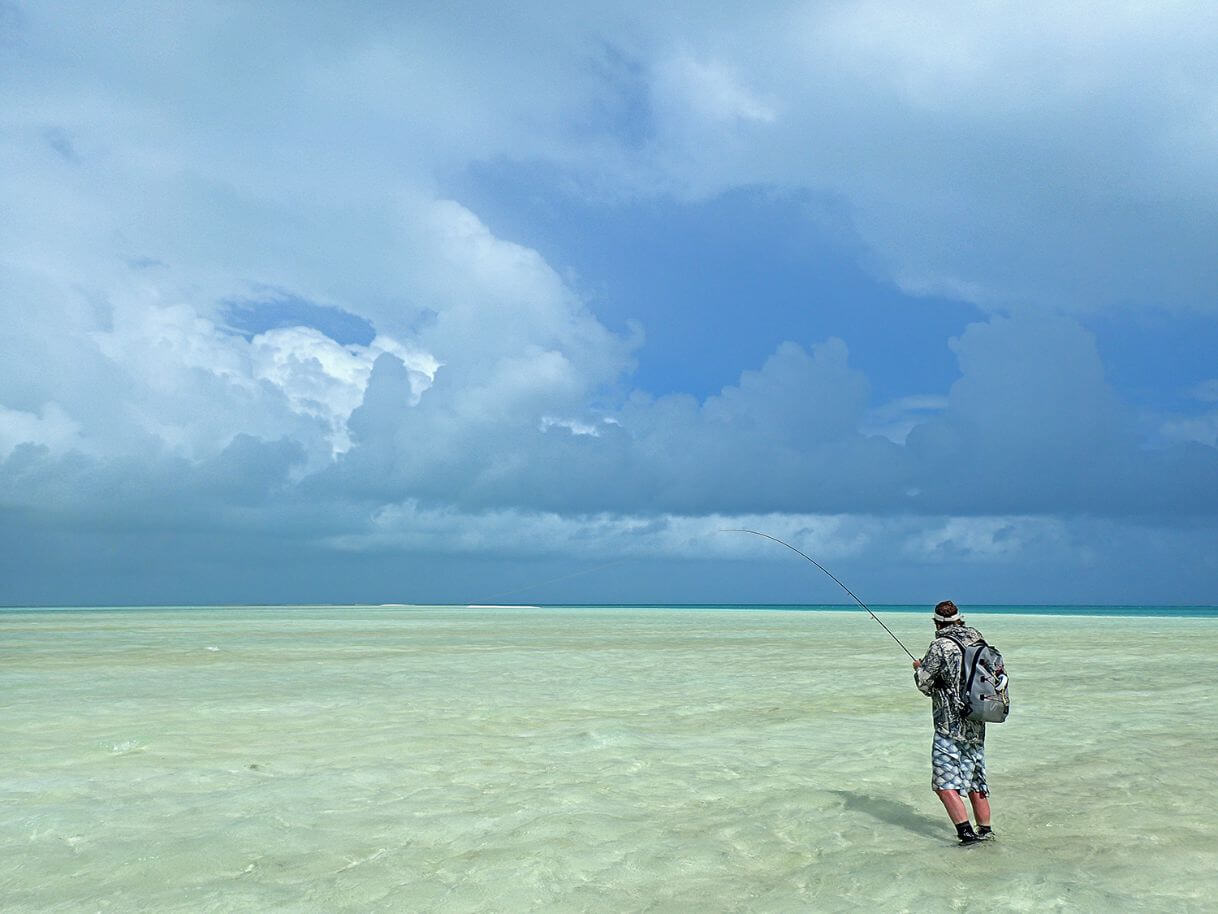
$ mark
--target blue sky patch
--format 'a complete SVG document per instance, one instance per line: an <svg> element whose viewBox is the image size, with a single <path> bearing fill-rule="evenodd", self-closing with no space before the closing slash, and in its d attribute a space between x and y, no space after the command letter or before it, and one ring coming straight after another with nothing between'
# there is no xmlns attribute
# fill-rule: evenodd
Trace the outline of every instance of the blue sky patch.
<svg viewBox="0 0 1218 914"><path fill-rule="evenodd" d="M231 300L225 303L225 321L231 329L248 338L270 330L298 326L306 326L317 330L343 345L369 345L377 333L371 322L355 314L332 306L319 305L292 295L284 295L267 300Z"/></svg>
<svg viewBox="0 0 1218 914"><path fill-rule="evenodd" d="M449 191L481 215L495 232L540 250L558 269L567 269L599 318L611 327L622 328L629 319L641 320L647 337L633 382L652 394L683 392L705 397L738 380L740 370L758 367L784 340L809 345L837 336L848 345L852 364L869 376L875 401L946 390L959 373L946 341L984 314L973 304L931 296L914 298L876 276L866 265L867 254L833 204L804 193L746 187L702 202L680 202L669 197L611 201L578 195L568 175L541 164L500 161L475 165Z"/></svg>

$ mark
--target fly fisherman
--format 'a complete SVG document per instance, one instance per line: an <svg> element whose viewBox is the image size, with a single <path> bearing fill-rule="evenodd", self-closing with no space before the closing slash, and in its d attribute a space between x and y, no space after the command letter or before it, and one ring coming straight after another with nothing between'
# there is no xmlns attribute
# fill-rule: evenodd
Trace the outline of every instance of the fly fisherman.
<svg viewBox="0 0 1218 914"><path fill-rule="evenodd" d="M943 601L936 605L932 616L936 633L924 657L913 661L915 683L920 691L933 699L932 789L937 793L957 831L961 844L971 844L992 837L984 754L985 722L962 719L963 700L959 686L963 653L956 641L969 645L983 638L977 630L967 626L953 601ZM960 795L968 795L978 827L975 833Z"/></svg>

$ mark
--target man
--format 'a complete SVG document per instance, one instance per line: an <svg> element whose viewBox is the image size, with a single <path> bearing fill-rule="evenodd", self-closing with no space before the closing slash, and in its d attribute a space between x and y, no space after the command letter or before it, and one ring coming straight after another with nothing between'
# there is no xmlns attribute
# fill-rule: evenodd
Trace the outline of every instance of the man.
<svg viewBox="0 0 1218 914"><path fill-rule="evenodd" d="M932 751L932 788L938 795L956 829L962 846L993 837L986 779L984 751L985 723L962 718L963 700L959 690L960 669L964 653L952 638L967 646L983 638L978 631L964 625L964 620L955 604L949 600L936 604L932 618L935 624L936 634L922 660L913 661L915 683L920 691L932 698L934 731ZM978 827L975 833L960 794L968 795Z"/></svg>

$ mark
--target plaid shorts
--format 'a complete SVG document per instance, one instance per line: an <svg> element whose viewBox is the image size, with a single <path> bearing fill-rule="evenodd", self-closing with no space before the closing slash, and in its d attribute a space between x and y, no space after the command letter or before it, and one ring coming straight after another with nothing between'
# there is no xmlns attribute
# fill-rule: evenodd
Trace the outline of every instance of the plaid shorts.
<svg viewBox="0 0 1218 914"><path fill-rule="evenodd" d="M988 795L985 766L984 744L973 744L953 739L936 732L932 743L932 790L954 790L960 793L977 792Z"/></svg>

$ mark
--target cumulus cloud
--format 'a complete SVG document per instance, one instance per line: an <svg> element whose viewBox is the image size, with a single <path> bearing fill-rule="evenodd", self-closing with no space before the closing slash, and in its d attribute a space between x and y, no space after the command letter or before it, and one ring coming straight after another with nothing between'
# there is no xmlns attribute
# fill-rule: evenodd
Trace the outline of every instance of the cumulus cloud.
<svg viewBox="0 0 1218 914"><path fill-rule="evenodd" d="M405 389L401 367L387 357L378 362L360 408L351 416L356 443L318 483L341 490L373 478L378 492L429 499L448 499L466 508L525 506L564 512L612 511L708 511L815 507L826 510L890 504L903 473L900 450L888 440L862 436L856 427L867 405L867 380L849 367L846 346L838 339L808 349L784 343L760 369L743 373L740 382L701 402L684 394L653 398L636 392L614 408L578 404L581 412L555 423L555 407L572 406L562 371L533 363L528 377L547 381L540 387L531 383L522 399L519 385L503 382L491 388L446 385L445 366L415 408L403 409ZM596 430L596 434L554 434L555 426L573 430Z"/></svg>
<svg viewBox="0 0 1218 914"><path fill-rule="evenodd" d="M658 99L675 97L673 73L726 73L778 115L762 129L711 136L685 127L699 100L733 94L689 91L657 131L654 163L671 189L702 197L740 186L773 185L810 189L837 201L883 273L914 294L944 294L1002 310L1050 304L1074 312L1152 304L1212 312L1215 268L1204 241L1218 227L1218 201L1214 196L1213 98L1218 82L1208 49L1218 31L1218 18L1206 4L1183 3L1164 8L1132 5L1027 3L1016 6L868 2L845 4L799 3L759 9L753 16L698 17L656 66L653 87ZM688 78L678 85L715 85L715 78ZM714 61L692 69L688 61Z"/></svg>
<svg viewBox="0 0 1218 914"><path fill-rule="evenodd" d="M368 346L339 344L313 328L299 326L273 330L257 335L250 342L253 378L268 381L284 392L293 413L318 417L328 425L333 454L349 449L348 420L361 402L375 362L381 355L388 354L406 366L408 393L404 399L405 405L414 405L431 384L441 364L428 353L407 347L389 337L377 335Z"/></svg>
<svg viewBox="0 0 1218 914"><path fill-rule="evenodd" d="M1218 509L1218 435L1207 406L1164 422L1155 448L1107 381L1095 340L1071 313L1102 307L1212 308L1218 202L1213 195L1213 13L1186 3L1162 10L1040 3L978 9L898 3L764 5L751 15L630 3L596 14L558 3L457 18L444 10L399 12L271 3L237 10L192 4L173 17L82 4L6 17L2 89L0 271L0 489L7 518L48 529L215 530L270 553L271 530L343 554L433 548L474 555L506 542L520 554L760 558L759 544L711 545L714 524L752 518L828 557L1015 564L1056 550L1083 555L1067 524L1098 516L1119 527L1127 552L1140 518L1211 517ZM878 404L843 339L776 340L772 354L711 397L633 392L630 379L643 328L605 326L588 295L541 252L499 231L444 190L446 176L477 160L547 161L605 199L711 195L754 185L799 189L836 201L877 271L915 293L946 292L992 309L951 344L961 375L952 388ZM246 335L230 327L231 305L268 288L350 314L373 329L370 342L339 342L305 318ZM1210 381L1193 392L1202 405L1215 400Z"/></svg>
<svg viewBox="0 0 1218 914"><path fill-rule="evenodd" d="M204 271L233 271L296 290L309 299L354 302L369 316L386 309L385 288L427 262L401 263L401 206L434 198L440 175L474 159L549 160L603 195L712 194L756 185L800 188L833 198L870 250L872 265L914 292L941 292L1009 309L1031 301L1073 310L1142 304L1210 310L1215 269L1207 241L1216 226L1213 40L1218 21L1208 4L1137 5L1026 3L1015 6L867 2L850 4L776 3L739 11L626 3L604 12L541 4L457 17L444 9L377 12L319 2L303 17L292 4L267 3L217 16L206 3L179 10L173 22L124 3L99 13L87 4L61 6L54 18L31 7L12 27L24 36L4 73L12 138L5 156L23 179L4 188L11 207L7 240L38 260L48 228L77 243L74 263L119 244L128 259L191 260ZM214 68L239 81L241 91L193 76ZM628 89L635 113L613 114L614 99ZM47 144L46 137L71 138L72 161ZM606 56L632 66L606 67Z"/></svg>
<svg viewBox="0 0 1218 914"><path fill-rule="evenodd" d="M410 366L410 402L415 402L434 376L439 364L429 353L381 334L368 345L341 345L313 328L302 326L271 330L248 338L229 332L204 315L209 309L176 299L175 291L146 284L115 283L103 292L99 309L78 306L79 292L57 290L41 301L54 324L33 321L34 329L47 334L30 346L43 355L39 372L17 378L4 390L9 446L26 441L46 445L59 454L71 448L94 454L139 454L151 447L199 460L220 452L238 433L264 437L294 436L321 462L349 447L346 421L361 400L374 360L386 351ZM21 419L42 403L49 403L40 419Z"/></svg>
<svg viewBox="0 0 1218 914"><path fill-rule="evenodd" d="M0 406L0 457L8 457L19 443L41 445L59 451L67 450L79 441L79 425L56 403L47 401L37 413L11 409Z"/></svg>
<svg viewBox="0 0 1218 914"><path fill-rule="evenodd" d="M1034 553L1042 553L1055 546L1067 547L1065 525L1056 518L1030 517L949 517L929 522L921 529L907 536L902 544L904 553L919 561L959 562L1002 560L1006 562L1019 561Z"/></svg>
<svg viewBox="0 0 1218 914"><path fill-rule="evenodd" d="M875 432L866 377L850 367L847 346L832 339L808 349L793 343L782 344L764 364L712 397L630 395L616 407L589 408L557 421L554 406L572 406L562 383L521 402L509 385L497 411L476 408L486 391L444 387L443 372L414 408L406 409L405 376L393 362L378 367L352 425L360 431L354 448L318 480L339 490L371 477L385 498L447 499L466 510L517 507L572 513L603 511L679 513L765 511L986 514L1078 512L1123 515L1213 512L1218 456L1213 450L1172 445L1150 450L1140 436L1137 419L1108 386L1092 337L1073 319L1043 315L993 319L972 325L953 345L963 372L946 397L896 405L908 427L902 440Z"/></svg>

